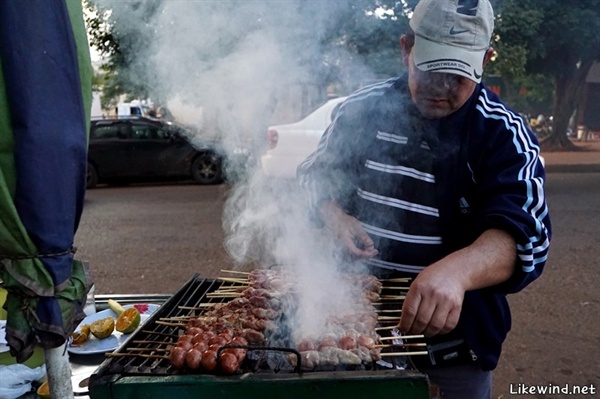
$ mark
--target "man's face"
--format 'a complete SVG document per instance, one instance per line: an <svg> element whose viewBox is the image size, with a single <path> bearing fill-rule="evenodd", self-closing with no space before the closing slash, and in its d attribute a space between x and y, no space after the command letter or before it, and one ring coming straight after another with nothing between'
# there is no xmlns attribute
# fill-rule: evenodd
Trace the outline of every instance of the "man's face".
<svg viewBox="0 0 600 399"><path fill-rule="evenodd" d="M476 83L469 79L455 74L431 72L425 72L418 69L414 64L412 52L412 48L406 48L403 42L403 62L408 68L408 80L410 93L413 101L423 116L430 119L438 119L449 115L461 108L470 97L476 87Z"/></svg>

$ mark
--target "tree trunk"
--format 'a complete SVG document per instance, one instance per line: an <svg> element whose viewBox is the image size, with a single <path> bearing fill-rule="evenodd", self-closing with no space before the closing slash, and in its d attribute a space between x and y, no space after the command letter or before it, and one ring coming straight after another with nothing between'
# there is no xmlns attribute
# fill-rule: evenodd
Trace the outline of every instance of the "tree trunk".
<svg viewBox="0 0 600 399"><path fill-rule="evenodd" d="M580 67L571 72L562 73L555 77L555 97L553 109L553 123L551 135L540 143L543 149L547 151L574 150L576 147L569 139L567 135L569 120L577 105L577 101L584 86L586 78L592 65L592 61L581 61Z"/></svg>

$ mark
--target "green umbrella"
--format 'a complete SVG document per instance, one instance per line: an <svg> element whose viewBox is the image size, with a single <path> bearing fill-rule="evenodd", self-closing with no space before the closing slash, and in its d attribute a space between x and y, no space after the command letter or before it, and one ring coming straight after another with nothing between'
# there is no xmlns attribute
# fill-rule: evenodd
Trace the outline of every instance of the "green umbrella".
<svg viewBox="0 0 600 399"><path fill-rule="evenodd" d="M6 336L12 354L21 363L31 356L36 344L48 350L64 345L69 336L83 316L82 307L91 279L86 275L83 264L74 258L73 240L81 214L85 192L87 143L91 97L91 65L80 0L48 0L33 2L6 0L0 2L0 278L8 293L5 308L7 312ZM49 369L49 379L52 387L52 376Z"/></svg>

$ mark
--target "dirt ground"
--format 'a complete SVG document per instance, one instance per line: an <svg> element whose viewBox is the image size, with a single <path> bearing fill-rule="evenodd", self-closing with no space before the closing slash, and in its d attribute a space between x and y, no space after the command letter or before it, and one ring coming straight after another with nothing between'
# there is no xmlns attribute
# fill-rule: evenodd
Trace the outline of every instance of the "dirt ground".
<svg viewBox="0 0 600 399"><path fill-rule="evenodd" d="M520 293L509 297L513 313L513 328L505 345L502 359L494 375L494 399L517 397L552 398L567 397L596 397L600 395L533 394L529 395L514 394L518 389L535 385L563 387L567 384L600 388L600 272L600 239L598 232L600 209L600 173L553 173L548 175L547 194L553 218L554 234L551 254L542 278ZM89 261L93 271L98 294L114 294L175 293L195 272L210 279L224 275L220 270L237 268L223 246L224 236L221 217L223 204L231 187L224 185L203 187L190 184L174 185L135 185L128 187L106 187L88 191L80 227L76 236L77 258ZM553 153L545 157L553 165L582 163L581 158ZM592 150L583 163L600 164L600 153Z"/></svg>

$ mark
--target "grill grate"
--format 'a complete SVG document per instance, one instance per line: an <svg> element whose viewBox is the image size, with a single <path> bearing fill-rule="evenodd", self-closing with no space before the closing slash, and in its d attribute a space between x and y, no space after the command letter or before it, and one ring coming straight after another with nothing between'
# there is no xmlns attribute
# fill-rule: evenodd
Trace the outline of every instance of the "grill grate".
<svg viewBox="0 0 600 399"><path fill-rule="evenodd" d="M167 358L170 349L177 341L178 335L181 333L183 326L163 321L180 319L185 320L190 316L199 316L205 311L202 305L228 302L231 298L220 298L209 295L214 292L234 285L228 281L201 278L196 274L186 283L153 314L148 319L141 328L137 331L100 366L105 375L133 376L160 376L184 374L187 372L174 369ZM281 367L273 366L273 358L277 364L277 357L288 352L296 352L288 347L281 350L275 348L258 348L249 352L250 361L246 363L245 371L250 371L256 373L266 372L295 371L293 367ZM405 356L385 357L386 362L363 364L359 366L337 366L318 369L322 371L345 370L366 370L410 368ZM402 302L392 302L381 305L380 309L384 311L397 311ZM377 332L382 336L389 336L391 329L386 329ZM260 367L267 362L270 367ZM382 349L383 353L390 350ZM383 320L388 316L382 316Z"/></svg>

